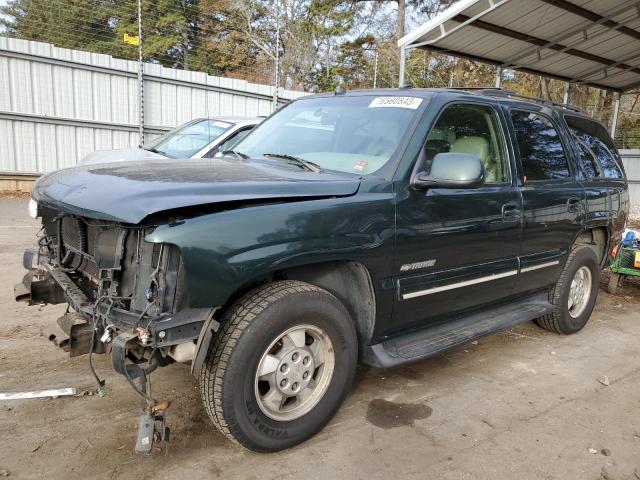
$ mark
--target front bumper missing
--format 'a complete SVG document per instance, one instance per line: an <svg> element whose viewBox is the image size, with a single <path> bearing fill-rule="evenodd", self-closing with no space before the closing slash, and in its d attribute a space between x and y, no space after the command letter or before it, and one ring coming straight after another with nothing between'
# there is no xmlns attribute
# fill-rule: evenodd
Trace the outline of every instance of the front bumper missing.
<svg viewBox="0 0 640 480"><path fill-rule="evenodd" d="M140 419L136 451L146 455L150 454L156 441L168 442L170 429L165 422L165 411L170 402L157 402L151 395L151 385L148 380L149 374L157 368L171 363L170 353L174 345L191 342L196 343L196 352L192 363L202 363L208 349L208 343L214 331L218 331L219 323L213 318L216 308L187 308L178 312L151 316L114 307L107 297L93 301L78 287L67 273L38 259L39 266L33 268L34 254L25 253L24 265L29 271L20 283L13 288L16 301L27 301L30 305L68 303L76 312L67 313L57 320L58 325L69 337L60 341L55 335L49 338L72 357L89 353L89 364L98 384L98 393L101 397L106 393L104 380L100 380L91 362L91 353L110 353L114 370L124 376L130 384L147 402L147 409ZM99 339L101 333L105 334Z"/></svg>
<svg viewBox="0 0 640 480"><path fill-rule="evenodd" d="M216 308L186 308L174 314L167 313L145 318L141 321L140 314L111 306L104 302L97 304L91 301L66 273L55 267L45 264L33 269L23 278L23 282L14 286L14 296L17 301L27 301L30 305L39 304L57 304L66 302L80 315L75 315L73 323L59 319L58 324L70 336L69 349L64 348L68 345L62 342L61 347L78 355L88 352L89 343L86 339L94 319L100 317L106 319L106 323L119 333L124 333L137 336L140 331L140 324L144 325L144 339L137 338L143 347L162 348L199 339L204 324L215 332L220 324L212 318ZM84 324L77 319L84 318Z"/></svg>

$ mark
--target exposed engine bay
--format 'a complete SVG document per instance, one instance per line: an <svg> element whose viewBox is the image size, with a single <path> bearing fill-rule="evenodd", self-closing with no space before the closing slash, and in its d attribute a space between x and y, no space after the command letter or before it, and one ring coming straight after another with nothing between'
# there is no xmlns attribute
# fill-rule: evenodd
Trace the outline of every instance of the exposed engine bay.
<svg viewBox="0 0 640 480"><path fill-rule="evenodd" d="M146 400L147 408L140 422L136 451L149 455L155 440L168 441L169 431L165 424L164 411L169 405L153 398L148 377L157 368L175 362L192 362L192 367L202 363L206 350L195 361L202 332L212 333L219 326L213 318L214 308L189 308L183 263L179 250L173 245L146 242L145 238L155 226L130 225L61 213L46 207L39 207L38 214L42 219L42 228L38 236L37 250L25 251L23 263L29 272L15 288L16 299L27 301L31 304L51 304L68 303L67 313L56 321L67 338L51 335L49 339L72 356L88 354L89 364L97 383L97 394L106 395L105 384L93 367L92 354L111 353L113 369L124 376L138 394Z"/></svg>

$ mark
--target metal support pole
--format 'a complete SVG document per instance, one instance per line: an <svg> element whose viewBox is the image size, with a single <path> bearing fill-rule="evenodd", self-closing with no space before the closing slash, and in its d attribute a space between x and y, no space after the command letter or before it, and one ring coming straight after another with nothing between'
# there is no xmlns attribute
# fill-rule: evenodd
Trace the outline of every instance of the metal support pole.
<svg viewBox="0 0 640 480"><path fill-rule="evenodd" d="M144 83L143 85L144 77L143 48L142 25L142 0L138 0L137 3L138 38L139 42L138 47L138 59L139 63L138 68L138 102L139 124L139 145L141 148L144 143Z"/></svg>
<svg viewBox="0 0 640 480"><path fill-rule="evenodd" d="M502 74L502 67L498 66L496 68L495 83L495 87L497 88L501 88Z"/></svg>
<svg viewBox="0 0 640 480"><path fill-rule="evenodd" d="M277 110L278 100L279 76L279 54L280 32L280 0L276 0L277 7L276 14L276 29L275 48L275 52L274 79L274 88L273 95L272 112L275 112Z"/></svg>
<svg viewBox="0 0 640 480"><path fill-rule="evenodd" d="M570 100L570 97L571 83L567 82L565 85L564 91L563 102L565 104L569 104Z"/></svg>
<svg viewBox="0 0 640 480"><path fill-rule="evenodd" d="M374 71L373 89L377 88L377 84L378 66L378 53L377 48L375 52Z"/></svg>
<svg viewBox="0 0 640 480"><path fill-rule="evenodd" d="M618 122L619 110L620 106L621 94L617 91L614 95L614 105L612 118L611 129L611 136L615 141L615 136Z"/></svg>
<svg viewBox="0 0 640 480"><path fill-rule="evenodd" d="M406 48L407 47L403 46L400 49L400 53L399 76L399 87L401 88L405 86L405 72L406 52Z"/></svg>

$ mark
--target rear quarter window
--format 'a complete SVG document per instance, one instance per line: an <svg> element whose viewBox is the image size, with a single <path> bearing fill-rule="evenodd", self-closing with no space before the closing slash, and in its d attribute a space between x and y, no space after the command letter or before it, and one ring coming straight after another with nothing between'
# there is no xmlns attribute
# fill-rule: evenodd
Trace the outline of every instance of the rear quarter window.
<svg viewBox="0 0 640 480"><path fill-rule="evenodd" d="M619 157L613 141L604 127L597 122L580 117L565 115L565 121L580 143L589 149L599 165L602 173L602 177L612 179L622 179L624 176Z"/></svg>

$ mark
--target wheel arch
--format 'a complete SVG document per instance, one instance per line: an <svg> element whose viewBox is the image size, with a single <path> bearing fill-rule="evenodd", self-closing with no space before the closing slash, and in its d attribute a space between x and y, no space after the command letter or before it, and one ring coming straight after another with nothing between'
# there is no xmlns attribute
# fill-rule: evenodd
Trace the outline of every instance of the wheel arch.
<svg viewBox="0 0 640 480"><path fill-rule="evenodd" d="M594 226L585 228L579 232L574 241L572 246L585 245L591 248L596 254L598 258L600 267L603 267L608 257L607 253L611 247L610 243L611 233L609 226Z"/></svg>
<svg viewBox="0 0 640 480"><path fill-rule="evenodd" d="M339 299L345 305L355 325L360 345L366 344L371 338L374 332L376 313L376 297L371 275L367 267L363 263L354 261L345 260L315 263L273 270L247 282L235 291L216 315L220 317L235 301L254 288L262 284L278 280L299 280L323 288Z"/></svg>

